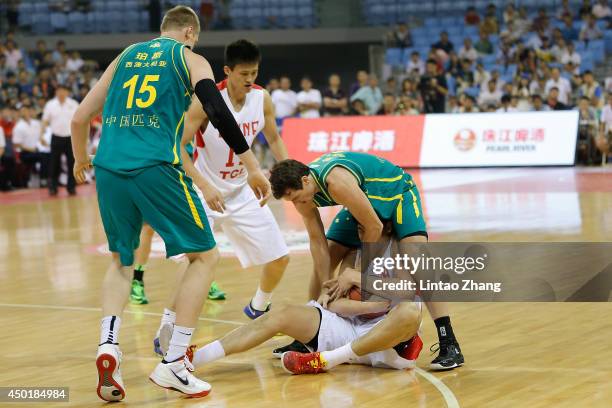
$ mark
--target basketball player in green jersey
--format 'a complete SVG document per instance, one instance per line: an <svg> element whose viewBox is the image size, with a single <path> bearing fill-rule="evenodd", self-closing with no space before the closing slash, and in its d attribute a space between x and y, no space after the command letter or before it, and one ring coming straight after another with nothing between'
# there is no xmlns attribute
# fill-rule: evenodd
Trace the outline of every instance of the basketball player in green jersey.
<svg viewBox="0 0 612 408"><path fill-rule="evenodd" d="M347 152L336 152L321 156L307 166L295 160L287 160L280 162L272 169L270 178L274 197L292 201L303 218L310 238L310 246L314 262L314 272L311 278L309 295L311 299L318 299L323 282L331 278L337 266L351 248L358 248L363 243L377 242L381 234L384 222L390 222L396 239L405 246L415 242L427 242L427 233L418 191L410 175L394 164L382 158L363 153ZM425 302L436 324L440 344L438 357L432 361L431 368L437 370L447 370L463 365L464 359L451 326L447 304L439 302ZM332 223L326 236L317 207L333 206L344 205ZM295 342L289 346L273 351L278 355L285 351L300 349ZM358 235L358 226L363 227L363 233Z"/></svg>
<svg viewBox="0 0 612 408"><path fill-rule="evenodd" d="M190 262L180 284L176 309L176 323L167 353L149 377L156 385L178 391L193 397L201 397L210 393L210 385L190 374L191 365L184 357L199 316L219 255L203 208L188 175L197 173L184 147L180 142L185 114L193 93L198 97L208 117L247 168L248 183L263 204L270 194L270 186L216 86L211 67L205 59L189 50L198 40L200 25L194 10L178 5L167 12L161 24L161 37L127 47L108 67L98 82L82 102L73 118L71 126L75 160L74 173L78 182L85 181L85 172L91 165L86 149L90 118L103 109L103 129L99 147L94 161L99 207L113 260L103 281L101 334L96 363L98 371L97 396L107 401L118 401L126 396L120 372L121 353L118 346L121 315L130 294L130 277L143 221L152 226L165 242L168 257L185 253Z"/></svg>

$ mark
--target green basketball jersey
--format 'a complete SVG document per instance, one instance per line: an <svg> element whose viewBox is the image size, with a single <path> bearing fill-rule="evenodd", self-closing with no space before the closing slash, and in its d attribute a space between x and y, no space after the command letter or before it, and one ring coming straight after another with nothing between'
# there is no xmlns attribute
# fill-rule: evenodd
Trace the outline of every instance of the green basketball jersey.
<svg viewBox="0 0 612 408"><path fill-rule="evenodd" d="M161 37L150 41L134 44L125 49L119 57L114 75L109 88L103 111L103 122L102 135L93 165L122 174L134 174L145 168L164 163L181 166L180 147L185 113L191 101L192 90L190 77L184 57L184 44L170 38Z"/></svg>
<svg viewBox="0 0 612 408"><path fill-rule="evenodd" d="M309 164L310 173L320 190L314 197L314 203L319 207L339 205L332 198L328 191L326 179L330 171L336 167L344 168L353 174L357 180L360 187L367 196L375 211L381 219L386 220L391 219L394 211L398 205L403 199L404 193L414 187L412 177L397 166L385 159L370 154L353 152L335 152L321 156Z"/></svg>

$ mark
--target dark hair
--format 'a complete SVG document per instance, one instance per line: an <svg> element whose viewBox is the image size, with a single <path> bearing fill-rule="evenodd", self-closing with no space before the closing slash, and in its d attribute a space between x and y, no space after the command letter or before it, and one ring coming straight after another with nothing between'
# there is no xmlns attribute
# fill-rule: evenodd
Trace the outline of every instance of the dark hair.
<svg viewBox="0 0 612 408"><path fill-rule="evenodd" d="M259 63L261 59L261 54L258 46L254 43L245 39L241 39L236 41L235 41L226 46L225 51L225 65L229 66L232 70L237 65L243 63Z"/></svg>
<svg viewBox="0 0 612 408"><path fill-rule="evenodd" d="M428 59L426 62L426 64L432 64L437 65L437 62L433 59Z"/></svg>
<svg viewBox="0 0 612 408"><path fill-rule="evenodd" d="M509 103L511 100L511 96L508 94L504 94L501 98L501 103Z"/></svg>
<svg viewBox="0 0 612 408"><path fill-rule="evenodd" d="M580 100L584 100L588 102L590 102L590 98L586 96L582 96L581 95Z"/></svg>
<svg viewBox="0 0 612 408"><path fill-rule="evenodd" d="M303 188L301 178L309 174L309 168L304 164L296 160L290 159L286 159L275 164L271 170L270 175L270 180L273 196L277 199L279 199L286 193L287 189L300 190Z"/></svg>

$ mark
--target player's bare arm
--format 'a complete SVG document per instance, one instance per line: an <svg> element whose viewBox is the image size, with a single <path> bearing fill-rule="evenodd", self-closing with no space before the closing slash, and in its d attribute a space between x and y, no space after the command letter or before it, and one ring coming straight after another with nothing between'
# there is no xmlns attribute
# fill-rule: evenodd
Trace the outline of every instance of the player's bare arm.
<svg viewBox="0 0 612 408"><path fill-rule="evenodd" d="M264 91L264 111L265 125L263 129L263 133L276 160L279 161L284 160L289 158L286 147L279 134L276 122L274 105L271 97L267 91Z"/></svg>
<svg viewBox="0 0 612 408"><path fill-rule="evenodd" d="M222 137L241 159L248 172L247 182L263 207L271 195L271 190L269 182L262 172L258 162L245 140L234 118L222 98L215 84L212 70L209 63L205 58L186 49L185 54L186 61L190 72L191 82L196 94L213 125L218 129Z"/></svg>
<svg viewBox="0 0 612 408"><path fill-rule="evenodd" d="M383 229L383 225L364 192L360 188L354 176L347 170L341 167L335 167L330 172L326 179L329 192L335 202L346 207L363 228L362 242L376 242L380 239Z"/></svg>
<svg viewBox="0 0 612 408"><path fill-rule="evenodd" d="M220 191L198 171L186 150L186 146L192 141L195 134L203 122L207 122L207 117L198 98L194 97L188 111L185 116L184 128L181 143L181 157L184 169L187 175L192 178L195 185L201 190L205 200L208 205L212 210L223 213L225 206L224 199Z"/></svg>
<svg viewBox="0 0 612 408"><path fill-rule="evenodd" d="M71 135L72 147L75 160L73 171L77 184L86 182L85 171L91 167L91 161L87 153L87 145L89 132L90 122L93 117L101 111L104 105L109 87L114 73L118 57L107 67L100 79L82 101L75 113L71 122Z"/></svg>
<svg viewBox="0 0 612 408"><path fill-rule="evenodd" d="M320 293L322 282L329 280L329 269L330 259L328 246L323 224L318 209L311 203L296 203L296 208L302 216L309 238L310 246L310 250L313 258L314 268L309 294L311 299L317 299Z"/></svg>

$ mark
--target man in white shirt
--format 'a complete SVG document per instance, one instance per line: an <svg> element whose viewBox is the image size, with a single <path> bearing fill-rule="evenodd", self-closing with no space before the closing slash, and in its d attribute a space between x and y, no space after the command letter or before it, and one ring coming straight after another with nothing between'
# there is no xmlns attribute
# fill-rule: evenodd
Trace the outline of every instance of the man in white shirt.
<svg viewBox="0 0 612 408"><path fill-rule="evenodd" d="M290 79L286 76L280 77L280 88L273 91L271 95L273 103L275 107L277 121L294 115L298 105L297 96L295 92L290 89L291 85Z"/></svg>
<svg viewBox="0 0 612 408"><path fill-rule="evenodd" d="M511 96L508 94L504 94L501 98L501 106L497 110L498 113L505 113L518 112L518 109L512 106L511 105Z"/></svg>
<svg viewBox="0 0 612 408"><path fill-rule="evenodd" d="M61 166L61 157L63 153L67 157L68 175L67 190L70 195L76 195L76 185L73 173L71 170L74 166L74 159L71 141L71 130L70 125L73 116L78 107L78 103L73 99L68 97L70 92L65 85L59 84L55 92L56 97L48 102L45 106L43 113L43 120L41 128L41 137L48 125L51 129L52 134L51 145L51 150L49 176L49 191L52 196L57 195L58 182Z"/></svg>
<svg viewBox="0 0 612 408"><path fill-rule="evenodd" d="M417 51L413 51L408 62L407 61L406 71L409 75L414 72L418 73L419 76L424 74L425 70L425 65L423 61L420 57L420 55Z"/></svg>
<svg viewBox="0 0 612 408"><path fill-rule="evenodd" d="M572 92L571 84L568 79L561 77L559 68L554 67L551 71L551 78L546 83L544 93L547 95L553 87L558 88L559 92L558 101L568 106L570 96Z"/></svg>
<svg viewBox="0 0 612 408"><path fill-rule="evenodd" d="M479 106L483 108L487 106L493 105L498 106L500 103L502 95L501 91L497 89L495 80L491 79L487 84L487 89L481 91L479 96L478 101Z"/></svg>
<svg viewBox="0 0 612 408"><path fill-rule="evenodd" d="M322 98L320 91L316 89L312 89L312 80L306 76L301 79L301 86L302 90L297 94L298 110L301 118L319 118L320 116L319 109L321 108Z"/></svg>
<svg viewBox="0 0 612 408"><path fill-rule="evenodd" d="M6 67L15 72L17 71L19 61L23 58L22 52L18 49L13 41L10 40L6 42L6 48L4 54L6 57Z"/></svg>
<svg viewBox="0 0 612 408"><path fill-rule="evenodd" d="M566 51L561 54L560 62L564 65L567 65L570 61L574 66L579 67L581 63L581 56L575 50L575 45L571 42L567 44Z"/></svg>
<svg viewBox="0 0 612 408"><path fill-rule="evenodd" d="M71 56L67 58L66 65L66 69L71 72L75 72L79 71L84 64L84 62L80 55L78 51L74 51Z"/></svg>
<svg viewBox="0 0 612 408"><path fill-rule="evenodd" d="M607 156L610 152L610 148L612 144L612 93L608 93L608 103L603 107L601 116L600 121L600 135L597 140L597 146L604 156L602 162L602 163L606 163Z"/></svg>
<svg viewBox="0 0 612 408"><path fill-rule="evenodd" d="M32 165L40 163L40 173L41 186L45 187L47 184L47 170L49 157L49 153L39 151L39 144L42 144L41 137L41 130L40 121L33 119L33 109L29 106L25 105L20 108L20 118L13 129L12 138L15 149L20 152L20 160L25 163Z"/></svg>
<svg viewBox="0 0 612 408"><path fill-rule="evenodd" d="M598 19L604 19L612 17L612 9L607 5L608 1L606 0L599 0L598 3L593 6L592 10L592 14Z"/></svg>
<svg viewBox="0 0 612 408"><path fill-rule="evenodd" d="M478 58L478 54L477 50L473 47L472 40L469 38L465 38L464 41L464 45L460 48L459 53L458 55L460 59L468 59L473 62L474 61Z"/></svg>

